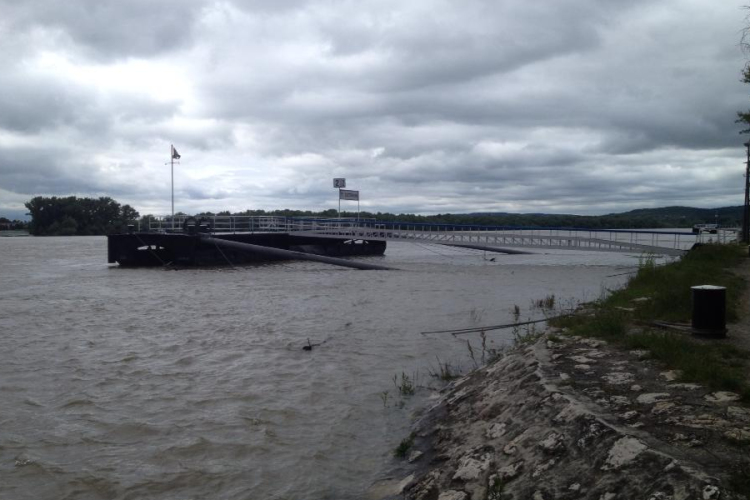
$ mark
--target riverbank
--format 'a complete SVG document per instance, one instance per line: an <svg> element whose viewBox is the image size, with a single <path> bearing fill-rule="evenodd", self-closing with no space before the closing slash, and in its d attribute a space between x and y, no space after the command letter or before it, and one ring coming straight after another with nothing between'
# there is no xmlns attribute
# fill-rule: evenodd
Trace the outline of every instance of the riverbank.
<svg viewBox="0 0 750 500"><path fill-rule="evenodd" d="M416 424L404 459L391 474L391 479L379 483L370 491L370 498L404 498L426 500L572 499L681 498L711 499L744 498L750 493L750 411L747 406L746 378L748 353L731 344L738 338L741 344L750 333L744 327L750 314L735 306L748 302L742 280L734 278L750 273L748 258L714 259L709 249L679 265L659 271L647 264L627 288L601 303L579 312L574 321L563 322L505 354L502 358L456 382ZM662 272L671 273L680 288L684 279L702 279L707 272L716 282L730 284L728 315L736 320L725 341L699 341L683 334L652 330L644 325L650 317L669 308L664 294L674 293L670 286L651 290L651 296L635 296L646 284L663 282ZM669 320L684 319L684 304L674 304L678 313ZM733 262L734 273L722 270L726 262ZM693 349L703 354L703 361L692 356ZM685 300L682 290L671 300ZM679 362L685 363L680 370L669 366ZM689 353L670 357L671 351ZM666 341L670 349L659 352Z"/></svg>

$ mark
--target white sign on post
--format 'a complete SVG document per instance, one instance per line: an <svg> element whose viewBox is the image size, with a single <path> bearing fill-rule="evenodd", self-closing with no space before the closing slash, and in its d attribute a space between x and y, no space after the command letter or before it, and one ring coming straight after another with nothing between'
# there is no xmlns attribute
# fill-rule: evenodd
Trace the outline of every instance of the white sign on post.
<svg viewBox="0 0 750 500"><path fill-rule="evenodd" d="M344 178L334 178L333 181L333 187L341 189L346 187L346 179Z"/></svg>
<svg viewBox="0 0 750 500"><path fill-rule="evenodd" d="M339 191L340 193L340 200L360 201L359 200L359 191L353 190L343 190L343 189Z"/></svg>

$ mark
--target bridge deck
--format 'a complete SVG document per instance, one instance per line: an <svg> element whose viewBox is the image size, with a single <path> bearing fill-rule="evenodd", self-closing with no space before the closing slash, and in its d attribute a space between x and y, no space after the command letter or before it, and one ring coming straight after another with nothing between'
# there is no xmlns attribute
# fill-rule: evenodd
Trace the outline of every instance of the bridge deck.
<svg viewBox="0 0 750 500"><path fill-rule="evenodd" d="M150 231L180 232L189 225L206 225L211 232L218 233L263 232L287 232L304 237L327 238L342 238L381 241L416 241L439 244L483 245L489 247L514 247L646 253L680 255L699 242L727 242L736 239L737 232L733 230L721 230L716 234L702 233L696 234L684 231L620 230L569 228L541 228L383 222L371 220L292 218L282 217L220 216L198 217L180 216L173 219L166 217L153 219L149 224Z"/></svg>

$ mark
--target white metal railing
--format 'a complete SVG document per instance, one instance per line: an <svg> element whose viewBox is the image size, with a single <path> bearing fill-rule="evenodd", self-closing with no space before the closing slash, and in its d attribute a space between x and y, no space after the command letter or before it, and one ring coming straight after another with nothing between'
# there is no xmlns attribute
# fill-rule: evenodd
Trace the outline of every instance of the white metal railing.
<svg viewBox="0 0 750 500"><path fill-rule="evenodd" d="M186 232L187 226L192 225L199 229L202 225L206 230L215 233L268 232L281 232L322 230L333 225L339 227L354 227L361 223L369 223L375 219L359 219L354 218L326 219L274 216L205 215L192 216L188 215L176 215L174 216L154 216L148 218L146 226L148 231L157 232L170 232L179 233Z"/></svg>
<svg viewBox="0 0 750 500"><path fill-rule="evenodd" d="M472 226L431 225L400 223L377 223L353 226L337 223L320 224L322 227L309 232L318 236L347 237L366 239L403 240L419 240L441 243L473 245L538 247L612 251L630 251L664 253L679 255L690 248L696 243L716 242L725 243L736 240L738 232L733 229L721 230L715 234L672 231L634 230L616 230L568 228L507 228Z"/></svg>
<svg viewBox="0 0 750 500"><path fill-rule="evenodd" d="M387 222L353 218L331 219L271 216L196 216L178 215L172 220L171 216L152 217L148 220L149 231L172 232L184 232L188 225L215 233L262 232L292 232L321 237L390 240L416 240L439 243L582 249L593 250L659 252L669 248L674 254L687 250L697 243L715 242L726 243L737 239L738 233L735 229L720 229L716 234L673 231L584 229L578 228L530 228Z"/></svg>
<svg viewBox="0 0 750 500"><path fill-rule="evenodd" d="M173 218L168 216L149 217L148 222L148 230L159 232L184 232L189 224L197 227L204 226L212 232L223 232L227 233L242 232L271 232L286 231L286 218L271 216L199 216L177 215Z"/></svg>

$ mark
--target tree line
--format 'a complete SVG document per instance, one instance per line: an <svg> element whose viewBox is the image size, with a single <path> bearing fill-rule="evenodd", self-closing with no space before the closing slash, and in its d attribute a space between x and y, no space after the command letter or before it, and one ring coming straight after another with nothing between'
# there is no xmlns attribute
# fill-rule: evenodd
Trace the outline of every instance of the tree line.
<svg viewBox="0 0 750 500"><path fill-rule="evenodd" d="M13 220L4 217L0 217L0 231L9 230L24 230L28 228L28 223L24 221L15 219Z"/></svg>
<svg viewBox="0 0 750 500"><path fill-rule="evenodd" d="M73 235L100 235L123 231L129 223L134 223L139 217L139 213L129 205L121 205L110 197L88 198L79 198L75 196L63 197L45 197L37 196L25 204L31 218L28 229L31 234L40 236Z"/></svg>
<svg viewBox="0 0 750 500"><path fill-rule="evenodd" d="M602 228L612 229L685 228L701 223L717 223L725 227L740 226L742 218L742 206L713 209L703 209L687 207L668 207L652 209L639 209L624 213L595 216L560 214L477 213L424 215L382 212L341 212L342 217L413 223L500 226ZM130 223L147 231L149 215L140 216L134 208L127 204L123 205L108 197L92 198L71 197L36 197L25 204L32 218L28 226L29 233L36 235L99 235L125 231ZM334 218L339 215L335 209L319 211L282 209L278 210L247 210L239 212L204 212L194 215L198 217L225 216L264 216Z"/></svg>
<svg viewBox="0 0 750 500"><path fill-rule="evenodd" d="M593 216L586 216L567 214L472 213L424 215L382 212L357 212L341 211L341 217L371 219L379 221L413 222L414 223L501 226L560 227L622 229L684 228L703 223L716 223L724 227L735 227L741 225L742 215L742 206L713 209L705 209L677 206L651 209L639 209L621 213ZM281 209L283 210L248 210L232 213L228 211L199 213L195 217L226 216L270 216L293 217L331 218L339 216L335 209L319 211Z"/></svg>

